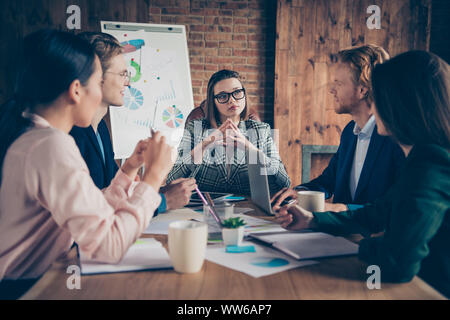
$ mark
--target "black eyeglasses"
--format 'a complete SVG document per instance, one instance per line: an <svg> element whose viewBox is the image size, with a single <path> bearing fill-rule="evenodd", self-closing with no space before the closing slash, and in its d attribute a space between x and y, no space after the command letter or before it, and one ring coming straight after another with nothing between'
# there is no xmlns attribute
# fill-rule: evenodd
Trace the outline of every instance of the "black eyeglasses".
<svg viewBox="0 0 450 320"><path fill-rule="evenodd" d="M228 102L231 95L236 100L240 100L244 98L245 96L245 89L243 88L239 89L238 89L230 93L224 92L222 92L214 96L214 97L219 103L224 104Z"/></svg>

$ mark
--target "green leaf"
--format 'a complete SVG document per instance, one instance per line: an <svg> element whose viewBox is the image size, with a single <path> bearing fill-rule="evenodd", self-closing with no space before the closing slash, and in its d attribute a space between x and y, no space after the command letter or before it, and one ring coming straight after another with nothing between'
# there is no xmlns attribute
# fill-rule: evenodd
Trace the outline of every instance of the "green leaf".
<svg viewBox="0 0 450 320"><path fill-rule="evenodd" d="M241 226L247 225L246 224L244 220L243 221L240 217L236 217L234 218L230 218L223 221L223 227L228 228L233 228L231 229L237 228Z"/></svg>

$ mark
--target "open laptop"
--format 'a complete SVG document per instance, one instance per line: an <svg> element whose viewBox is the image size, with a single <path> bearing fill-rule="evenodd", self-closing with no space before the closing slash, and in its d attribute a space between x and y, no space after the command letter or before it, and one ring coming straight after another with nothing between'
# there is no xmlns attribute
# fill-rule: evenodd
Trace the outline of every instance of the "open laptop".
<svg viewBox="0 0 450 320"><path fill-rule="evenodd" d="M253 203L257 206L264 212L269 215L274 215L277 213L272 210L272 208L270 200L271 198L266 167L262 164L259 163L255 164L248 164L248 173L250 185L251 195L251 199ZM282 206L283 205L290 203L291 198L288 198L282 202Z"/></svg>

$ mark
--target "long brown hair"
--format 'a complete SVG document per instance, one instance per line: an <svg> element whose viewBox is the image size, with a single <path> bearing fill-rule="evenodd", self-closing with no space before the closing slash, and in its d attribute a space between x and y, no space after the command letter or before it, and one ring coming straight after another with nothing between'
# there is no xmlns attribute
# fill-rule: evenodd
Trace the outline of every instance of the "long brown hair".
<svg viewBox="0 0 450 320"><path fill-rule="evenodd" d="M398 143L405 145L436 144L450 150L450 68L446 62L433 53L422 51L411 51L399 55L383 64L376 66L372 74L372 79L376 110L386 129Z"/></svg>
<svg viewBox="0 0 450 320"><path fill-rule="evenodd" d="M220 81L231 78L235 78L239 80L244 89L241 78L238 72L230 70L223 69L213 74L209 80L207 88L206 108L207 112L206 118L213 129L218 127L217 123L220 121L220 115L215 103L214 92L214 88L216 84ZM245 93L245 107L240 116L241 120L248 120L248 115L247 96Z"/></svg>

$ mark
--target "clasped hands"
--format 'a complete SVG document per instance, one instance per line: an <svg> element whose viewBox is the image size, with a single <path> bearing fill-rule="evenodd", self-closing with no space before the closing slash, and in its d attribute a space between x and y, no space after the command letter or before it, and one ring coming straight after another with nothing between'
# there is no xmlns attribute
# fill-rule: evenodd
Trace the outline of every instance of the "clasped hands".
<svg viewBox="0 0 450 320"><path fill-rule="evenodd" d="M240 130L236 125L231 119L227 119L222 125L209 136L203 140L203 148L215 146L223 146L232 145L240 149L245 150L257 151L257 148L244 136Z"/></svg>

